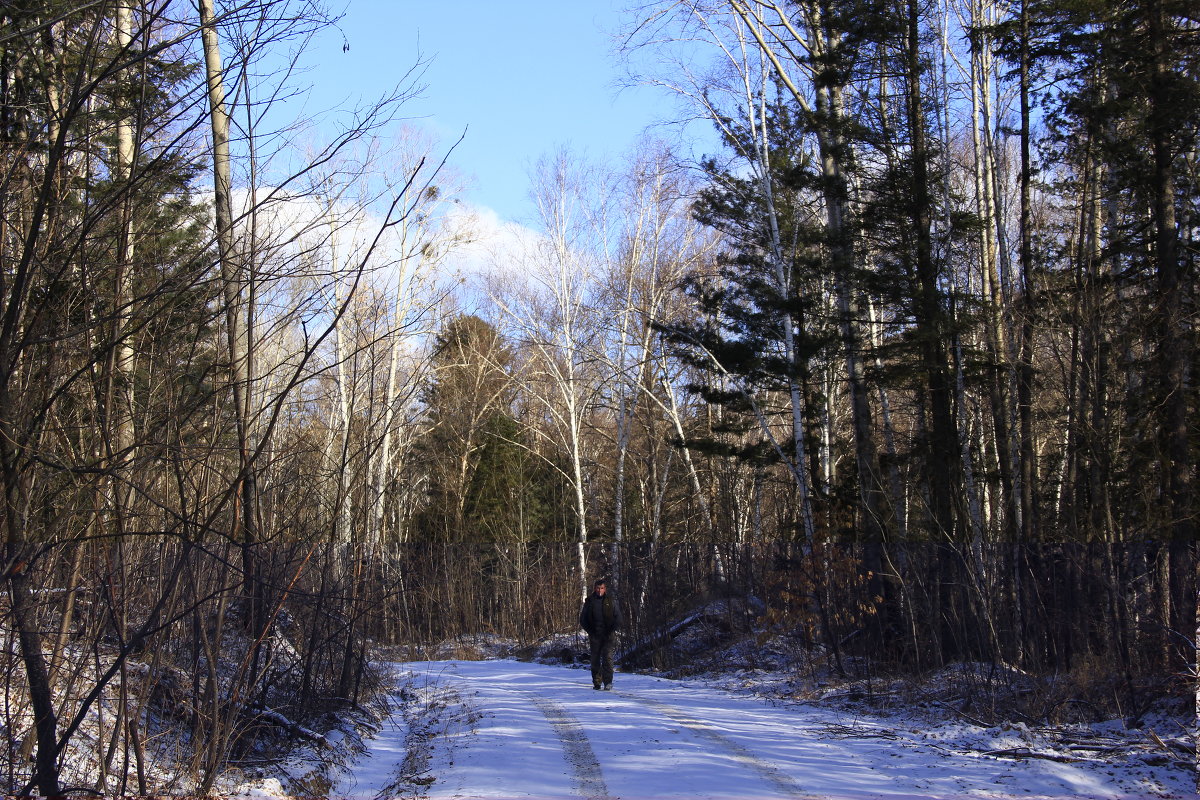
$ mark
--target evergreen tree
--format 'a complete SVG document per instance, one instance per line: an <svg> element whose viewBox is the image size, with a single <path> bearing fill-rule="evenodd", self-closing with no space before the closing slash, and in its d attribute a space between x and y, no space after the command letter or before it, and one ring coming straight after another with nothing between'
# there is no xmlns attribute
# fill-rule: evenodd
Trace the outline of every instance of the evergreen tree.
<svg viewBox="0 0 1200 800"><path fill-rule="evenodd" d="M474 315L457 315L447 322L434 345L432 378L423 395L429 424L418 446L428 482L427 503L419 517L418 528L422 535L439 540L460 543L494 542L514 539L524 542L543 531L546 519L544 470L532 452L523 427L513 414L517 391L513 378L514 358L510 349L494 326Z"/></svg>
<svg viewBox="0 0 1200 800"><path fill-rule="evenodd" d="M693 205L697 220L723 234L725 246L713 271L693 270L683 285L702 311L698 319L660 326L680 357L709 379L690 387L710 405L720 407L719 421L706 435L693 436L689 447L757 463L781 463L792 473L797 487L810 490L820 527L827 530L832 513L828 507L829 488L810 476L820 476L818 448L798 446L804 440L816 441L823 390L815 375L834 355L836 334L827 317L821 225L814 219L818 178L800 138L804 134L791 108L780 100L771 105L763 128L757 131L729 117L720 122L729 150L753 162L748 176L739 160L727 167L710 158L703 165L709 181ZM804 430L791 438L771 431L778 414L797 415ZM801 508L797 505L796 525L803 533ZM768 139L764 149L758 136Z"/></svg>
<svg viewBox="0 0 1200 800"><path fill-rule="evenodd" d="M1030 62L1033 76L1054 88L1042 97L1050 124L1043 155L1064 201L1082 210L1059 238L1065 266L1055 281L1069 281L1085 319L1082 345L1087 356L1076 392L1086 408L1074 415L1069 494L1080 514L1070 525L1087 525L1095 536L1113 525L1108 514L1091 515L1090 509L1113 509L1112 488L1120 487L1122 502L1140 509L1138 530L1183 542L1195 540L1195 387L1188 377L1196 360L1196 338L1186 310L1195 306L1196 256L1189 242L1194 237L1200 192L1193 161L1200 148L1200 44L1194 34L1199 17L1192 3L1163 0L1127 3L1098 0L1086 3L1037 2L1028 4ZM1020 57L1021 36L1017 24L1002 26L1004 53L1015 63ZM1159 475L1156 484L1145 483L1147 470ZM1125 436L1112 436L1118 424L1127 427ZM1154 413L1145 415L1148 394Z"/></svg>

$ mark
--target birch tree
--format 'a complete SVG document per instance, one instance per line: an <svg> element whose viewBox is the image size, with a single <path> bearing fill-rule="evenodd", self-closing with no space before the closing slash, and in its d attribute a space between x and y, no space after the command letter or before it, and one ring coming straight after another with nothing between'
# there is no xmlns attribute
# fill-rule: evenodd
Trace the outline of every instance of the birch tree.
<svg viewBox="0 0 1200 800"><path fill-rule="evenodd" d="M613 554L609 560L617 581L621 575L619 559L629 524L626 518L627 469L636 419L640 414L667 414L681 443L687 439L671 379L674 370L658 340L658 330L675 319L680 307L674 291L689 269L704 258L711 243L688 213L688 186L669 150L648 148L619 182L611 203L618 228L615 244L608 244L611 236L601 237L606 244L603 306L612 310L615 324L606 328L614 401L615 454L613 500ZM696 500L702 505L707 539L715 546L718 533L689 450L684 446L683 458L692 478Z"/></svg>
<svg viewBox="0 0 1200 800"><path fill-rule="evenodd" d="M529 243L517 266L524 271L528 282L517 283L509 293L493 290L492 295L516 341L531 355L525 376L532 394L548 419L553 446L561 449L565 463L563 472L572 493L576 525L575 548L581 597L585 597L590 586L587 555L591 485L588 465L594 452L588 423L598 397L595 327L592 317L598 250L587 238L593 231L587 219L580 176L564 152L539 164L535 177L534 197L539 213L538 236Z"/></svg>

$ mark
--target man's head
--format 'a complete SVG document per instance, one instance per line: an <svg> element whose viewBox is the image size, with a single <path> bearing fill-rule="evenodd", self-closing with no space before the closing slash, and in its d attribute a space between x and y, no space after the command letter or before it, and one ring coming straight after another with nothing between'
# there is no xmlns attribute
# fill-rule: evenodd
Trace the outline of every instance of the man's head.
<svg viewBox="0 0 1200 800"><path fill-rule="evenodd" d="M597 579L594 584L594 592L598 595L603 597L606 593L606 583L605 579Z"/></svg>

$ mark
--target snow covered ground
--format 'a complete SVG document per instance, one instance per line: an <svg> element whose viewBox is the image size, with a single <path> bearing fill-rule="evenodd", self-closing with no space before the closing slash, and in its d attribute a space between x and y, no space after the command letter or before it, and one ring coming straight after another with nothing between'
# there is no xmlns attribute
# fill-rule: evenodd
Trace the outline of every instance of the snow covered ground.
<svg viewBox="0 0 1200 800"><path fill-rule="evenodd" d="M1020 726L988 729L962 724L930 725L898 716L876 718L809 705L773 703L700 684L618 672L613 692L593 691L587 671L507 660L418 662L394 665L401 685L394 699L398 714L366 743L367 751L336 780L328 795L358 798L421 797L437 800L453 798L724 799L807 798L905 800L919 798L1116 798L1195 797L1192 773L1157 758L1112 758L1084 751L1068 756L1046 748L1037 733Z"/></svg>

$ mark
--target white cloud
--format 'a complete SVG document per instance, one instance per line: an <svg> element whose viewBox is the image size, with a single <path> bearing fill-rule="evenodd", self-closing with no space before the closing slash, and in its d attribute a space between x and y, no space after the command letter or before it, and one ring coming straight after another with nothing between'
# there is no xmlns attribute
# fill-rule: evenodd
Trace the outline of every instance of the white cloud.
<svg viewBox="0 0 1200 800"><path fill-rule="evenodd" d="M524 283L528 277L528 266L532 255L544 240L542 234L526 226L503 219L491 208L458 202L447 211L445 221L447 231L459 242L446 257L444 271L447 276L461 283L468 294L486 293L488 284L520 282Z"/></svg>

